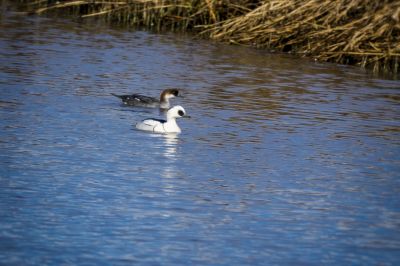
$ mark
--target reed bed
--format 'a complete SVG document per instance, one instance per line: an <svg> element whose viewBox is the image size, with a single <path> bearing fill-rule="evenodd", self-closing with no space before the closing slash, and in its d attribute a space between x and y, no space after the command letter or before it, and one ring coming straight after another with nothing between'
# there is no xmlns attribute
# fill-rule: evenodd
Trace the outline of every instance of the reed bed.
<svg viewBox="0 0 400 266"><path fill-rule="evenodd" d="M347 0L329 1L310 0L306 1L290 0L274 0L266 2L257 8L242 16L226 20L215 25L208 26L203 33L207 33L213 39L242 44L250 44L261 47L311 56L318 60L359 65L363 67L372 67L374 71L399 72L400 40L400 1Z"/></svg>
<svg viewBox="0 0 400 266"><path fill-rule="evenodd" d="M62 1L40 0L23 0L24 5L36 13L68 11L83 18L98 17L111 22L156 30L191 31L203 37L234 44L249 45L274 51L287 52L311 57L316 60L357 65L372 69L376 72L392 73L396 75L400 73L399 63L400 51L400 1L396 0L267 0L127 0L70 0Z"/></svg>

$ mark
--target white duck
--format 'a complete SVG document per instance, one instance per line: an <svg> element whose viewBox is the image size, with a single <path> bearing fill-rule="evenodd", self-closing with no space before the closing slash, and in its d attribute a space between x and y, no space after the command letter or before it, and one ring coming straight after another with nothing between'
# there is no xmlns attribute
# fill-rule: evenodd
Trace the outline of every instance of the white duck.
<svg viewBox="0 0 400 266"><path fill-rule="evenodd" d="M184 117L188 118L191 116L187 116L185 111L183 107L178 105L171 108L167 111L166 116L167 120L163 120L151 118L143 120L143 121L136 124L136 128L140 130L149 131L159 133L181 133L181 130L178 125L175 118L179 118Z"/></svg>

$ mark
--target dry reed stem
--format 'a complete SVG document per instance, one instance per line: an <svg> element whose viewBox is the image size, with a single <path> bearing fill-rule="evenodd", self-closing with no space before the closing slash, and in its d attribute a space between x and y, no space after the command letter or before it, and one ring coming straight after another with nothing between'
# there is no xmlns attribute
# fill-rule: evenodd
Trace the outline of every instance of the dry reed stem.
<svg viewBox="0 0 400 266"><path fill-rule="evenodd" d="M214 23L218 21L217 20L215 13L213 9L213 0L206 0L207 5L209 10L210 15L212 19L212 20Z"/></svg>

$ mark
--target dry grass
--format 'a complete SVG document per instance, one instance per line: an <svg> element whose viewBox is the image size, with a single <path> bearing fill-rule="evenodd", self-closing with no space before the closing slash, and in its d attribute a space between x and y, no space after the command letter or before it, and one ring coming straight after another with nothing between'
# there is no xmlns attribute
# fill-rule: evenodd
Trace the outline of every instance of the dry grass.
<svg viewBox="0 0 400 266"><path fill-rule="evenodd" d="M141 0L105 0L101 1L93 0L68 0L59 2L39 0L23 0L36 13L52 12L67 9L72 14L79 14L82 18L99 17L121 24L138 26L158 30L194 31L207 38L235 44L250 45L275 51L290 52L313 57L318 60L358 65L372 69L376 72L399 73L400 41L400 1L396 0L270 0L263 1L257 0Z"/></svg>
<svg viewBox="0 0 400 266"><path fill-rule="evenodd" d="M267 1L259 7L244 15L227 20L213 25L207 26L203 33L208 34L212 39L241 44L250 44L261 47L282 51L288 51L311 56L319 60L343 63L357 64L363 67L371 67L376 71L388 71L399 72L398 62L400 54L400 1L362 0L320 1L316 0L301 1L293 0L276 0L274 1Z"/></svg>

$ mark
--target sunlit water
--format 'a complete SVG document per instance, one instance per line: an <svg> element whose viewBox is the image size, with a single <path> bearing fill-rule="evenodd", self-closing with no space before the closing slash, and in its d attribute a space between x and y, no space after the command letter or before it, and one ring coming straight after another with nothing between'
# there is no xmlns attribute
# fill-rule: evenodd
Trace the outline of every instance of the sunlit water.
<svg viewBox="0 0 400 266"><path fill-rule="evenodd" d="M400 82L370 77L359 68L313 62L288 56L270 55L263 51L214 43L183 36L114 29L90 22L80 24L69 21L6 14L1 18L0 53L0 265L328 265L398 265L400 258ZM124 107L111 93L140 93L155 96L166 87L181 87L184 97L172 100L182 105L193 118L178 121L183 131L179 136L157 135L136 130L134 124L148 117L163 117L159 110Z"/></svg>

